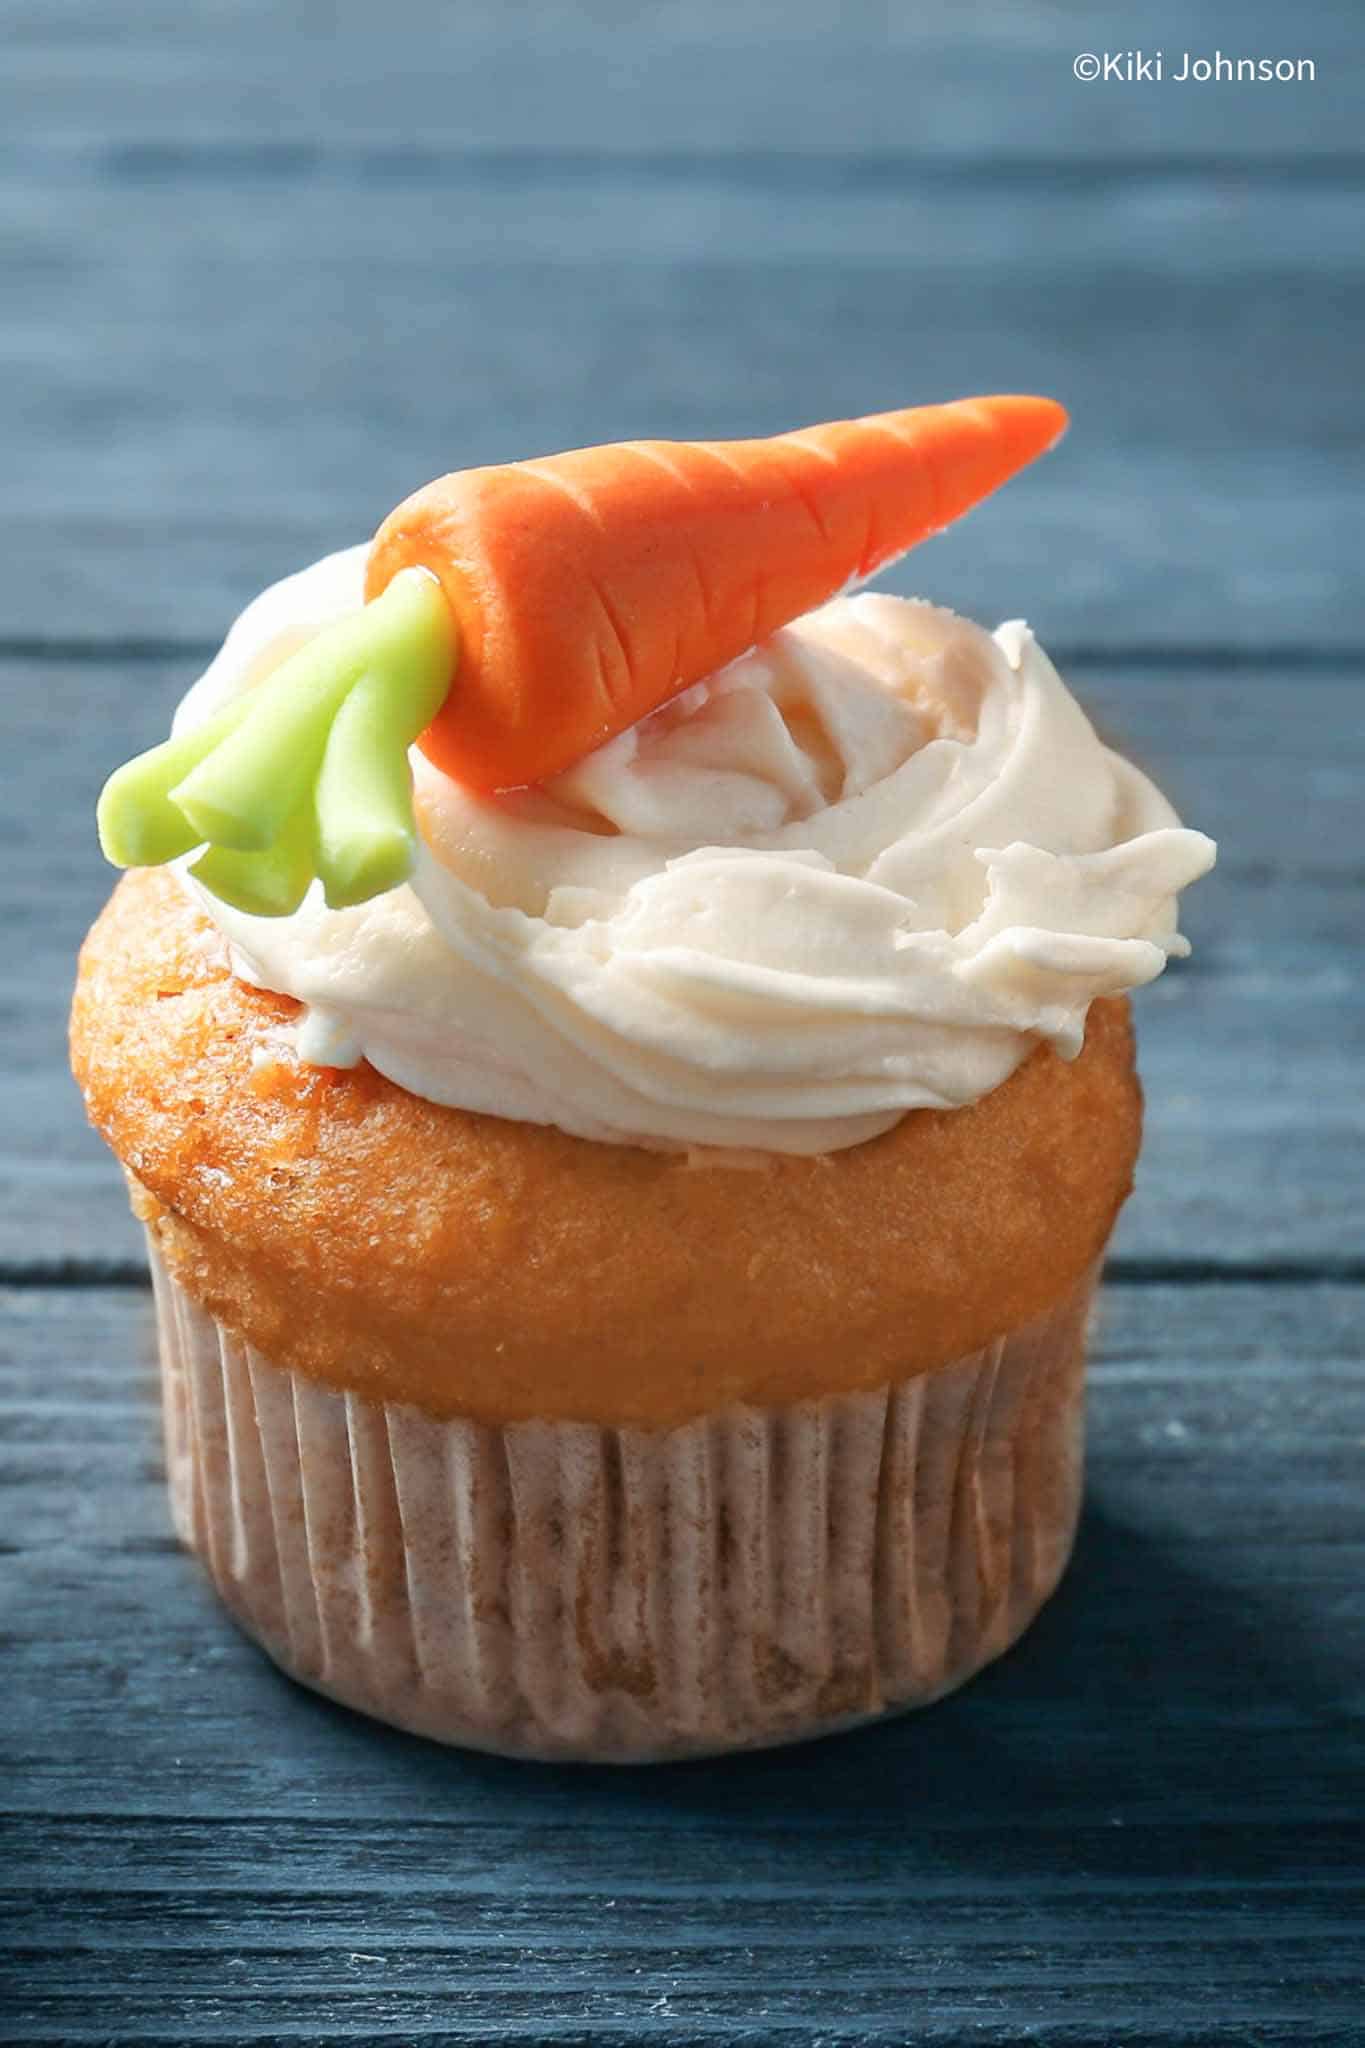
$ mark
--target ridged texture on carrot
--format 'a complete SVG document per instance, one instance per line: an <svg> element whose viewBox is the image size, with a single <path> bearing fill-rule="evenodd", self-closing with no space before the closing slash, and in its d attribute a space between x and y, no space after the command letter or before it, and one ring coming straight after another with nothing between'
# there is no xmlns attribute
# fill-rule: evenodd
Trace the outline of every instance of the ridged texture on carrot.
<svg viewBox="0 0 1365 2048"><path fill-rule="evenodd" d="M420 744L434 762L467 786L490 790L544 781L753 645L947 525L1057 441L1067 416L1055 401L999 395L827 424L770 439L708 443L630 442L572 451L537 461L467 470L438 479L401 504L378 531L367 567L367 596L378 596L400 569L417 563L438 575L460 624L460 653L456 685Z"/></svg>

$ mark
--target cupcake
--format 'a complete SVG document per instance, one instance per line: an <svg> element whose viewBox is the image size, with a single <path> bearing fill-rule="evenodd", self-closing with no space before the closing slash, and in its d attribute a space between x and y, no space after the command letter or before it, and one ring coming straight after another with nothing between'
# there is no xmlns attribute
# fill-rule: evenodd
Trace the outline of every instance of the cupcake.
<svg viewBox="0 0 1365 2048"><path fill-rule="evenodd" d="M437 1739L512 1754L628 1762L774 1744L924 1703L963 1682L1022 1632L1064 1570L1081 1497L1084 1342L1100 1258L1132 1179L1141 1115L1127 996L1180 951L1175 898L1214 858L1139 772L1104 746L1023 624L988 632L931 604L845 589L1049 445L1061 416L1043 400L990 400L883 417L756 444L634 444L442 480L395 513L372 545L331 556L259 596L181 705L170 741L113 777L101 808L106 850L131 867L84 945L72 1017L73 1062L93 1121L123 1163L155 1278L172 1513L233 1615L289 1674L347 1704Z"/></svg>

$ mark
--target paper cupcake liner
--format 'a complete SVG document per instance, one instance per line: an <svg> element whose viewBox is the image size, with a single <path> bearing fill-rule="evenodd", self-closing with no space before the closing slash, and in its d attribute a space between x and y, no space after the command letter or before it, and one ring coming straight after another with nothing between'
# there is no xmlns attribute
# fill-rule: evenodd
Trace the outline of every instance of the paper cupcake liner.
<svg viewBox="0 0 1365 2048"><path fill-rule="evenodd" d="M383 1720L443 1741L506 1754L623 1762L686 1756L799 1739L929 1701L958 1685L1015 1640L1056 1585L1070 1550L1081 1489L1083 1360L1093 1274L1049 1315L950 1365L887 1390L764 1409L736 1408L663 1431L538 1421L501 1427L427 1417L413 1407L336 1391L269 1361L199 1308L164 1270L153 1244L170 1492L175 1525L240 1623L293 1678Z"/></svg>

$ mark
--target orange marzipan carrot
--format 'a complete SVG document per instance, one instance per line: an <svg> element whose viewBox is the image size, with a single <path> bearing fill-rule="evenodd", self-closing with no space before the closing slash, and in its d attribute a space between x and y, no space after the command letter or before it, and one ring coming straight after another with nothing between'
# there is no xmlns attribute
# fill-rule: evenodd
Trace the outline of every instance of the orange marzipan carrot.
<svg viewBox="0 0 1365 2048"><path fill-rule="evenodd" d="M558 773L677 693L950 523L1058 440L1068 421L1062 406L1043 397L995 395L826 424L768 439L708 443L629 442L576 450L539 460L469 470L438 478L400 505L378 530L368 559L366 595L378 596L401 568L421 565L438 576L458 623L460 648L454 687L420 743L433 762L467 786L490 791L538 782Z"/></svg>

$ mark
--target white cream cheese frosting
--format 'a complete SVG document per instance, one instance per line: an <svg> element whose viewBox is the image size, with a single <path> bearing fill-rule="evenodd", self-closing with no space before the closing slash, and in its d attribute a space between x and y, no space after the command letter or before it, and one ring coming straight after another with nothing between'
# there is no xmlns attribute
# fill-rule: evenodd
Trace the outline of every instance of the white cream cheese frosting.
<svg viewBox="0 0 1365 2048"><path fill-rule="evenodd" d="M1177 933L1176 894L1214 864L1213 842L1185 828L1145 776L1104 746L1023 623L985 630L924 602L870 593L836 599L689 691L542 789L489 800L465 791L412 752L420 844L412 882L357 909L328 911L316 886L295 915L274 921L237 913L185 880L228 940L239 975L305 1005L294 1039L300 1060L345 1066L363 1057L402 1087L436 1102L557 1127L584 1138L667 1148L714 1146L809 1154L847 1147L886 1130L909 1108L963 1106L997 1087L1042 1040L1070 1058L1080 1049L1089 1002L1148 982L1187 944ZM334 554L265 591L236 621L219 655L179 707L176 731L195 727L319 628L361 604L365 548Z"/></svg>

